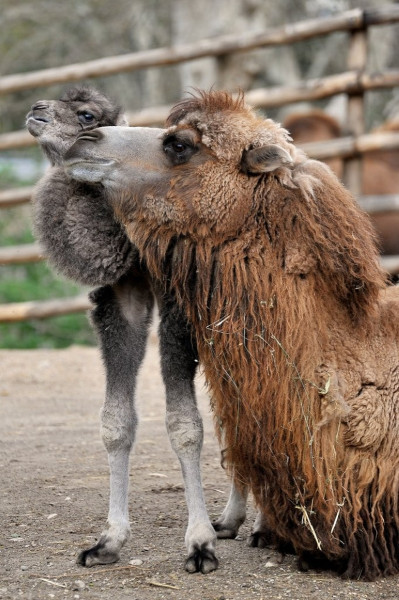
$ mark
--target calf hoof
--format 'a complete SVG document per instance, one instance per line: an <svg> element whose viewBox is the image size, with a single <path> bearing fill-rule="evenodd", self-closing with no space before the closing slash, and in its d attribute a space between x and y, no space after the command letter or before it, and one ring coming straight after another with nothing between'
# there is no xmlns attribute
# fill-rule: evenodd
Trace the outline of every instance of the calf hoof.
<svg viewBox="0 0 399 600"><path fill-rule="evenodd" d="M185 569L190 573L201 572L205 574L217 569L219 564L214 551L207 543L203 543L200 547L199 545L194 546L194 550L188 557L185 564Z"/></svg>
<svg viewBox="0 0 399 600"><path fill-rule="evenodd" d="M119 553L113 550L107 549L107 544L100 539L100 541L96 545L89 549L82 551L78 556L77 560L77 564L81 565L85 567L91 567L98 564L110 564L119 561Z"/></svg>

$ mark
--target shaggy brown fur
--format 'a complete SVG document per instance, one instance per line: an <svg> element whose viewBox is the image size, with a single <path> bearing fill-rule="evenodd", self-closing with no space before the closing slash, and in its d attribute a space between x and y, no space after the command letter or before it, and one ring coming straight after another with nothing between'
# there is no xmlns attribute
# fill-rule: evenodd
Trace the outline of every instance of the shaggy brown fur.
<svg viewBox="0 0 399 600"><path fill-rule="evenodd" d="M346 576L370 579L399 571L399 420L398 297L395 290L385 290L385 278L378 265L378 256L369 220L327 167L306 157L290 143L287 132L270 120L259 119L242 101L219 91L181 102L170 114L166 138L190 134L196 150L189 162L170 167L170 177L158 186L137 189L113 200L119 219L126 224L129 236L140 248L151 272L173 290L195 328L201 361L211 390L216 427L228 463L237 480L250 485L257 503L278 541L291 543L302 560L325 559ZM267 164L257 168L257 160L279 151L283 157L279 168L269 173Z"/></svg>

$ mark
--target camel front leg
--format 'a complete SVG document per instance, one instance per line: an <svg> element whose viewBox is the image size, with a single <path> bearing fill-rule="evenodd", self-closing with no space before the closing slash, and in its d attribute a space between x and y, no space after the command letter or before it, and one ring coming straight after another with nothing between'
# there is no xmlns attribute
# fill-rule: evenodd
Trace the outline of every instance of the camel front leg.
<svg viewBox="0 0 399 600"><path fill-rule="evenodd" d="M92 313L92 320L99 337L106 373L106 396L101 415L101 433L108 455L110 474L110 492L107 525L96 545L80 553L78 563L87 567L97 564L106 564L116 562L119 558L121 549L130 535L128 509L129 456L136 437L137 419L134 396L138 369L143 360L153 305L153 295L145 279L130 279L126 277L114 286L106 286L95 291L90 297L96 305Z"/></svg>
<svg viewBox="0 0 399 600"><path fill-rule="evenodd" d="M170 299L163 298L161 308L160 340L162 373L166 390L166 425L171 445L180 462L184 484L188 514L188 526L186 531L185 540L188 556L185 565L186 570L191 573L196 572L208 573L218 567L218 561L215 554L216 535L209 518L206 508L201 479L200 458L203 440L203 422L197 407L194 386L194 377L198 362L196 351L189 328L175 303Z"/></svg>

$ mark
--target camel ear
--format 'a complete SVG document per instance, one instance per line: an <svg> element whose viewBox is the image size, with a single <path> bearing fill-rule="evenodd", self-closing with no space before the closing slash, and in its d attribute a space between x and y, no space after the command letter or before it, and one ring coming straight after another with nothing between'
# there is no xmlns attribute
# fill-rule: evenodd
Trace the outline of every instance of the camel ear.
<svg viewBox="0 0 399 600"><path fill-rule="evenodd" d="M258 174L271 172L285 166L290 166L293 162L291 157L286 150L277 145L270 145L257 148L254 148L244 152L242 159L242 171L248 174Z"/></svg>

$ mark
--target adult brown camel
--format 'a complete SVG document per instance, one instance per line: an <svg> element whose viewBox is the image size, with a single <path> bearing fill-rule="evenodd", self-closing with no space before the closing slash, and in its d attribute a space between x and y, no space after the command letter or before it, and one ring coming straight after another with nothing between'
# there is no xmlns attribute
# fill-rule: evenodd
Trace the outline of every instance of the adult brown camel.
<svg viewBox="0 0 399 600"><path fill-rule="evenodd" d="M100 181L109 191L109 201L132 241L138 246L152 275L175 294L195 330L200 357L211 391L216 427L224 451L225 463L233 474L237 488L249 486L277 544L294 546L300 565L325 563L349 577L369 579L399 571L399 422L398 289L386 286L369 220L326 165L308 158L290 142L288 133L274 122L257 117L242 99L215 91L182 101L170 113L166 130L106 128L82 135L67 154L67 170L72 177Z"/></svg>

